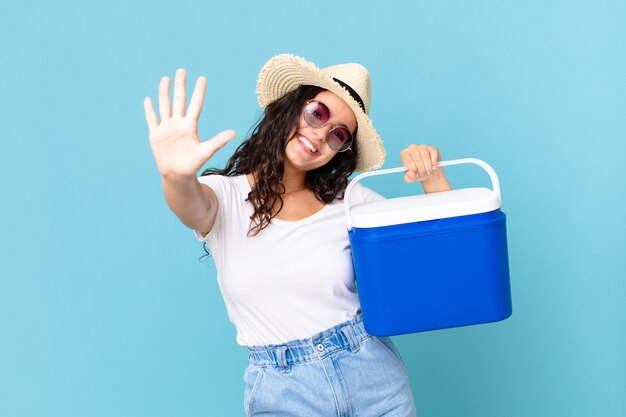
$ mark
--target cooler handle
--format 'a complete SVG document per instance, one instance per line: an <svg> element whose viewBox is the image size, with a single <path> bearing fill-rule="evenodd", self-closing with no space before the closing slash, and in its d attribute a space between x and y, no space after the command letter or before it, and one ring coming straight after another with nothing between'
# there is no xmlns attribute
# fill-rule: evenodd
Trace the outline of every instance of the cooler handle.
<svg viewBox="0 0 626 417"><path fill-rule="evenodd" d="M386 169L362 173L351 180L345 191L344 198L344 204L348 228L348 230L352 230L352 226L350 214L349 197L351 191L355 184L360 180L367 177L394 173L405 172L407 171L405 167L399 167L397 168ZM488 174L492 183L492 188L499 200L501 201L500 191L498 178L492 167L484 161L474 158L465 158L460 159L438 162L436 167L439 167L462 164L472 164L477 165L484 169Z"/></svg>

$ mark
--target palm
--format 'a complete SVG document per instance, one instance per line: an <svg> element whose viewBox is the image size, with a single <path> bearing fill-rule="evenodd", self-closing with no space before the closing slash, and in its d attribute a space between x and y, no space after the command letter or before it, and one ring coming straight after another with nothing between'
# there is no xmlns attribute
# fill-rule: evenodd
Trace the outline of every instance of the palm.
<svg viewBox="0 0 626 417"><path fill-rule="evenodd" d="M145 98L144 107L149 130L149 138L152 151L160 173L165 177L182 177L195 176L198 171L213 155L217 151L235 136L232 130L223 131L208 141L202 142L198 135L198 120L202 107L206 85L205 77L200 77L197 82L186 115L185 111L185 70L178 70L176 75L174 93L173 110L170 106L169 95L169 79L165 76L161 81L159 88L159 108L161 119L159 123L150 98Z"/></svg>
<svg viewBox="0 0 626 417"><path fill-rule="evenodd" d="M197 134L197 124L192 123L188 120L178 118L163 120L156 130L150 133L150 144L160 173L165 176L170 175L190 175L195 174L206 161L201 152L201 142Z"/></svg>

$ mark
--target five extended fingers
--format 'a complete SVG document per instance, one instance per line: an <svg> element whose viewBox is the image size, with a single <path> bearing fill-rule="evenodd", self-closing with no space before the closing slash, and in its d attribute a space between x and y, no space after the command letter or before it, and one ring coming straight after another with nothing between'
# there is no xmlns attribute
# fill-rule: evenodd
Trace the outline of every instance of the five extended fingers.
<svg viewBox="0 0 626 417"><path fill-rule="evenodd" d="M170 79L167 75L162 77L159 84L158 94L159 114L161 120L173 117L189 117L196 120L198 119L203 105L206 88L206 78L202 76L198 77L186 116L185 114L186 98L186 73L184 69L180 68L176 71L174 83L173 104L170 103ZM148 96L144 101L144 108L146 120L149 128L151 130L157 127L159 123L152 101Z"/></svg>

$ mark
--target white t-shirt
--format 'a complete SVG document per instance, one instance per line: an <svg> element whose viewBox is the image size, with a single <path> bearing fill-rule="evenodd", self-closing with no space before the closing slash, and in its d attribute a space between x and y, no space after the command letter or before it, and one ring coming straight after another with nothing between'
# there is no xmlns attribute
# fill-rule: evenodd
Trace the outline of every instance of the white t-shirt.
<svg viewBox="0 0 626 417"><path fill-rule="evenodd" d="M237 331L237 343L244 346L280 344L293 340L306 338L352 318L361 310L357 295L343 200L336 200L309 217L293 222L274 218L268 227L255 236L247 236L254 207L245 201L251 188L245 175L231 177L216 175L198 177L200 182L209 186L215 193L219 201L218 213L212 231L204 237L198 230L194 231L197 239L206 242L217 268L217 278L229 316ZM350 205L382 199L380 195L357 183L350 195Z"/></svg>

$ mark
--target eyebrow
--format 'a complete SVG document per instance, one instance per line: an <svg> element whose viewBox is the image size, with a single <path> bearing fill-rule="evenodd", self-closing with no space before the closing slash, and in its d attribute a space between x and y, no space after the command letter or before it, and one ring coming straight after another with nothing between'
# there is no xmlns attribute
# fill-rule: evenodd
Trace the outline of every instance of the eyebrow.
<svg viewBox="0 0 626 417"><path fill-rule="evenodd" d="M350 129L345 123L341 122L337 123L333 123L333 125L337 126L342 127L350 131Z"/></svg>

